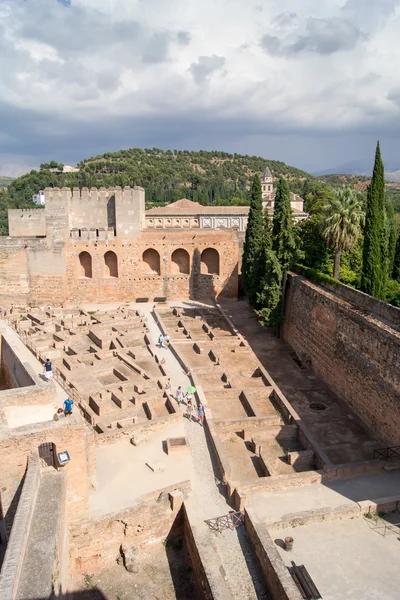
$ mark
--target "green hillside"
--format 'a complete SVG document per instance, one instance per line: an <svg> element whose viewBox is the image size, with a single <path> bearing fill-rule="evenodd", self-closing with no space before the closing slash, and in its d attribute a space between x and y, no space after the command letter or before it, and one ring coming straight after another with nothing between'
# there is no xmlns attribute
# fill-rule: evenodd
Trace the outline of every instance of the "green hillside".
<svg viewBox="0 0 400 600"><path fill-rule="evenodd" d="M12 177L4 176L0 175L0 188L9 186L13 179Z"/></svg>

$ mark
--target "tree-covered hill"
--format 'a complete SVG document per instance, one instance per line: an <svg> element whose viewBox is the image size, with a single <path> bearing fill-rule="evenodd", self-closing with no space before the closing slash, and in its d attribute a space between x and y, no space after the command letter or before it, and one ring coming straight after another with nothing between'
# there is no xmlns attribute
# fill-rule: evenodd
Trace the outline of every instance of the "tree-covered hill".
<svg viewBox="0 0 400 600"><path fill-rule="evenodd" d="M54 161L42 164L39 171L34 170L7 182L7 191L0 190L0 235L7 235L7 208L29 208L36 207L31 200L32 195L47 187L107 187L140 185L146 189L146 203L169 203L184 197L197 201L203 204L248 204L250 181L255 173L262 174L267 165L275 177L284 176L290 181L294 191L301 191L302 182L306 179L314 179L308 173L287 165L281 161L267 160L260 157L213 151L199 151L147 149L134 148L111 153L107 153L81 161L78 172L62 172L54 167Z"/></svg>
<svg viewBox="0 0 400 600"><path fill-rule="evenodd" d="M9 186L14 178L11 177L0 175L0 188Z"/></svg>

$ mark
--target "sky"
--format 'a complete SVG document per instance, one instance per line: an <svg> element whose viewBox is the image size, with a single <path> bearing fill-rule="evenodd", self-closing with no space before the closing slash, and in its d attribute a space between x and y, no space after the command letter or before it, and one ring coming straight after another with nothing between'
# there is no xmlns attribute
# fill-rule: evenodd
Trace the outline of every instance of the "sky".
<svg viewBox="0 0 400 600"><path fill-rule="evenodd" d="M74 165L84 158L129 147L224 150L280 160L311 172L326 170L354 160L372 167L376 141L380 138L385 165L400 169L400 0L198 0L0 0L0 174L14 176L52 160Z"/></svg>

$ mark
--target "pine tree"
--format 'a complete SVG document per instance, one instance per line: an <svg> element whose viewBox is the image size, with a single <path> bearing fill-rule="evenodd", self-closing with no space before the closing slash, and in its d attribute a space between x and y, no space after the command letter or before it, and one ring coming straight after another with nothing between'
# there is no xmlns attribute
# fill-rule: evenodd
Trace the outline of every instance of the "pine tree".
<svg viewBox="0 0 400 600"><path fill-rule="evenodd" d="M385 221L385 194L384 167L381 156L379 141L376 150L375 161L372 180L368 188L367 197L367 203L364 238L363 257L363 263L361 281L361 289L366 293L379 298L384 298L387 267L387 259Z"/></svg>
<svg viewBox="0 0 400 600"><path fill-rule="evenodd" d="M265 209L264 216L262 245L259 257L257 273L258 289L256 295L256 313L259 317L262 324L268 326L274 326L280 321L280 303L282 291L282 270L275 253L272 249L272 229L271 222L267 209Z"/></svg>
<svg viewBox="0 0 400 600"><path fill-rule="evenodd" d="M281 178L278 183L275 197L272 236L272 247L280 264L283 271L289 269L293 264L297 257L296 241L293 229L293 216L290 201L290 193L288 184L285 179Z"/></svg>
<svg viewBox="0 0 400 600"><path fill-rule="evenodd" d="M250 208L243 252L242 265L242 280L243 288L249 299L252 304L254 303L257 291L257 271L259 267L259 260L263 237L263 218L262 201L261 182L259 176L255 175L252 182Z"/></svg>
<svg viewBox="0 0 400 600"><path fill-rule="evenodd" d="M388 277L391 278L394 267L394 263L396 250L396 245L398 234L398 228L397 223L395 217L394 209L392 200L386 203L386 228L387 242L388 246L387 253L388 273Z"/></svg>
<svg viewBox="0 0 400 600"><path fill-rule="evenodd" d="M400 232L397 238L396 248L395 252L393 269L392 274L392 278L400 283Z"/></svg>

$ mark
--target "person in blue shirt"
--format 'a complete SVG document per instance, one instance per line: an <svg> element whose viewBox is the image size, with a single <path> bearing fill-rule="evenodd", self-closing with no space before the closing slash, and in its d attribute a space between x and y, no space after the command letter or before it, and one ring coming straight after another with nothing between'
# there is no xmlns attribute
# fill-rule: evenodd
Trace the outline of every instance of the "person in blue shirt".
<svg viewBox="0 0 400 600"><path fill-rule="evenodd" d="M72 413L72 406L74 403L74 401L73 400L68 398L64 402L64 411L65 415L71 415Z"/></svg>

